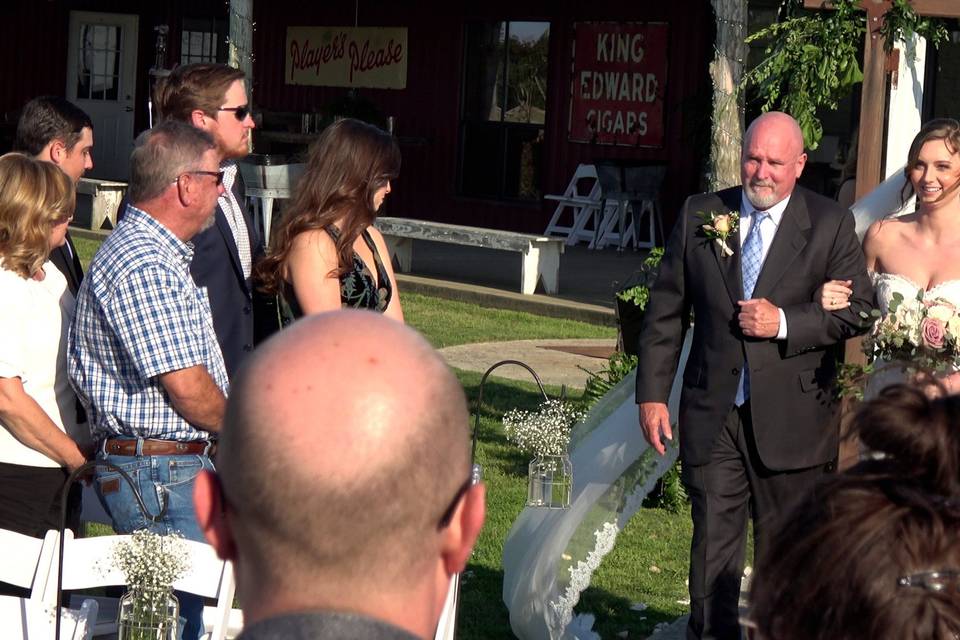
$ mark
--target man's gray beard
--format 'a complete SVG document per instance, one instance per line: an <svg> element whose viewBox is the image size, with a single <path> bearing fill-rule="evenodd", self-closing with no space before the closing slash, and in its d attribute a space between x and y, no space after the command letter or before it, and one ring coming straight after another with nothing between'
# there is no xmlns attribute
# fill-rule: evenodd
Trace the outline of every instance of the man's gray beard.
<svg viewBox="0 0 960 640"><path fill-rule="evenodd" d="M214 208L199 230L198 233L205 231L213 226L215 219L216 209Z"/></svg>
<svg viewBox="0 0 960 640"><path fill-rule="evenodd" d="M758 210L763 211L768 209L779 202L775 193L772 193L768 196L760 196L754 189L754 187L748 184L743 185L748 201Z"/></svg>

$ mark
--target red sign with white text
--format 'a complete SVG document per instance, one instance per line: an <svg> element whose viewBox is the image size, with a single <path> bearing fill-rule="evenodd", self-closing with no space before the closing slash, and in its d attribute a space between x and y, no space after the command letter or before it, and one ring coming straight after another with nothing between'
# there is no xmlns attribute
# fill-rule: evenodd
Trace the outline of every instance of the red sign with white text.
<svg viewBox="0 0 960 640"><path fill-rule="evenodd" d="M581 22L575 24L570 115L568 129L570 141L591 143L654 147L662 147L664 134L664 101L667 79L667 59L668 27L667 23L643 23Z"/></svg>

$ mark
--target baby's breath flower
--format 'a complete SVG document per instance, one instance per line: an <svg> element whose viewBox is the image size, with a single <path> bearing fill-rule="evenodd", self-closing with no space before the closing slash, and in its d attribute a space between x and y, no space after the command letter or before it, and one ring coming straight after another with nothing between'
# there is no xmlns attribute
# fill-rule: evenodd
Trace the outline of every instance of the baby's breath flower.
<svg viewBox="0 0 960 640"><path fill-rule="evenodd" d="M503 421L506 438L520 449L538 457L543 456L557 456L566 453L570 438L570 431L573 425L583 420L586 415L565 402L558 400L548 400L540 405L537 411L531 412L515 409L504 414Z"/></svg>

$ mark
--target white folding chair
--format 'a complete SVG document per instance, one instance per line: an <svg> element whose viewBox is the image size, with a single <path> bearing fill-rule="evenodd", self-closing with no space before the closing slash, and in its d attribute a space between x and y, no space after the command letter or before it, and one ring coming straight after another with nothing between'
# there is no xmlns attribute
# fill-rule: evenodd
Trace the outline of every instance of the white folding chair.
<svg viewBox="0 0 960 640"><path fill-rule="evenodd" d="M26 640L49 640L53 637L56 623L54 606L43 600L51 567L55 562L59 537L56 531L48 531L44 539L35 538L5 530L0 530L0 547L3 551L4 559L0 564L0 581L30 590L30 597L0 596L0 629L3 633L3 638L22 638ZM83 600L79 608L74 610L65 608L61 610L60 640L88 640L92 637L94 622L97 616L97 602L90 600Z"/></svg>
<svg viewBox="0 0 960 640"><path fill-rule="evenodd" d="M188 573L173 585L174 589L216 600L217 605L204 607L203 615L205 630L204 640L223 640L237 636L242 628L242 611L232 608L235 586L232 565L218 558L210 545L193 541L183 541L190 557ZM66 591L108 586L125 586L125 577L113 564L111 559L115 545L130 536L115 535L76 539L69 530L64 537L64 555L62 589ZM94 630L95 635L116 633L119 599L96 596L80 596L97 601L99 613ZM56 599L57 579L57 561L54 557L43 597L45 603L54 603Z"/></svg>
<svg viewBox="0 0 960 640"><path fill-rule="evenodd" d="M434 640L453 640L456 636L456 627L458 611L458 596L459 590L460 574L455 574L451 579L443 609L438 624L435 634Z"/></svg>
<svg viewBox="0 0 960 640"><path fill-rule="evenodd" d="M583 234L590 219L601 207L601 190L595 166L591 164L579 164L570 182L563 193L559 195L544 195L545 199L557 202L557 207L543 235L565 237L568 245L573 245L582 240L590 241L592 234Z"/></svg>

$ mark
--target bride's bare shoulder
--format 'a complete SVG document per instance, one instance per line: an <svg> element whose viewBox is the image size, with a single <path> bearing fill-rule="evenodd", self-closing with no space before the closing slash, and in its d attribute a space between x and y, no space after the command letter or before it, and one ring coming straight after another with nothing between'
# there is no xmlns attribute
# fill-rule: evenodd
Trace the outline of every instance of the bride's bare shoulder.
<svg viewBox="0 0 960 640"><path fill-rule="evenodd" d="M909 235L914 233L917 223L917 219L916 214L907 214L902 216L879 219L872 223L867 230L864 237L864 244L872 243L883 244L901 239L905 235Z"/></svg>

